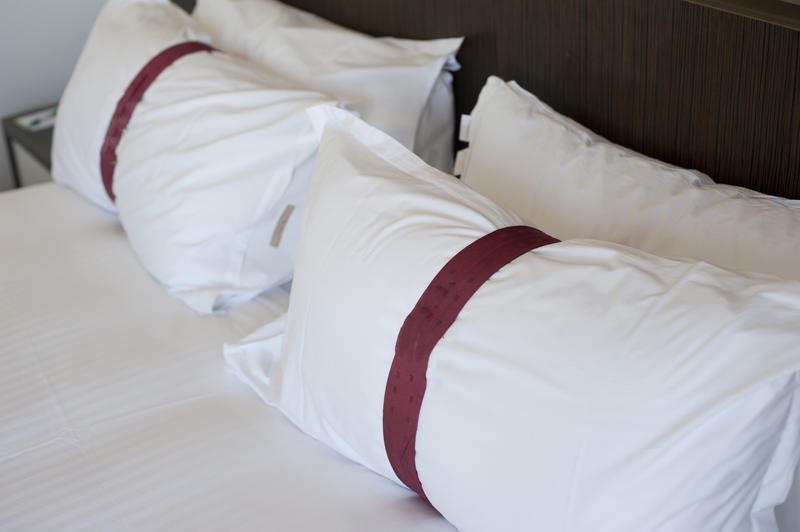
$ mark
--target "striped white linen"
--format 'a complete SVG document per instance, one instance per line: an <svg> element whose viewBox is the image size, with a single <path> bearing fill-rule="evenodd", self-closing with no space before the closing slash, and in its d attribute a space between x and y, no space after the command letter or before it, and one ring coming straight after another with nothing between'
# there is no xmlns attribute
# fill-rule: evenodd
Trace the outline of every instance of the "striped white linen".
<svg viewBox="0 0 800 532"><path fill-rule="evenodd" d="M224 316L201 317L167 294L138 264L115 217L92 207L70 191L51 184L0 194L0 530L212 530L445 531L453 528L410 493L341 458L299 432L275 410L264 408L260 400L224 370L221 347L285 312L289 296L282 290L274 291Z"/></svg>

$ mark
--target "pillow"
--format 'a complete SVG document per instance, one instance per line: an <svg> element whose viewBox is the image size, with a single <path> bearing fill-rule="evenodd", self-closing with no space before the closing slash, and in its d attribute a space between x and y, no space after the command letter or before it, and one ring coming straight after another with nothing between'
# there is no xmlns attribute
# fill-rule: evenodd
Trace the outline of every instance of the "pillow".
<svg viewBox="0 0 800 532"><path fill-rule="evenodd" d="M133 63L105 61L81 65L81 79L116 79L114 98L120 102L110 127L106 123L102 129L117 140L107 193L97 172L92 173L91 195L115 196L119 218L133 248L145 268L173 294L199 313L214 313L240 303L290 279L300 219L318 140L304 111L310 106L333 101L318 93L295 89L292 82L226 53L202 51L180 56L170 56L184 44L158 51L136 72ZM120 57L134 34L143 36L137 42L143 49L155 50L164 38L149 39L151 25L168 24L157 17L167 14L171 17L170 34L183 35L191 32L177 30L180 23L194 24L178 8L159 2L114 0L100 15L82 57ZM129 87L144 87L142 100L128 99ZM124 128L120 125L118 109L132 109L131 115ZM124 31L112 32L124 20Z"/></svg>
<svg viewBox="0 0 800 532"><path fill-rule="evenodd" d="M415 134L413 151L429 164L445 172L452 172L454 164L454 157L453 153L454 141L455 118L454 114L455 104L453 89L453 76L449 70L443 70L439 75L426 104L422 111ZM458 65L453 58L446 68L456 69Z"/></svg>
<svg viewBox="0 0 800 532"><path fill-rule="evenodd" d="M800 283L757 274L739 275L702 263L666 259L619 245L582 239L546 245L507 264L478 289L439 341L421 334L409 345L400 341L410 321L438 327L444 310L424 299L432 292L445 307L461 295L451 284L431 282L452 269L482 267L484 259L455 266L448 261L490 232L522 223L520 218L424 163L386 135L334 108L314 108L311 112L318 129L326 124L304 218L281 356L276 356L278 325L225 352L235 371L307 433L396 483L400 469L387 456L386 443L393 445L392 407L406 404L403 388L426 379L423 395L409 394L409 404L417 405L416 435L405 448L429 502L461 531L548 530L636 532L705 530L774 532L774 507L785 498L800 449L796 420L800 414L800 329L796 326L800 303ZM395 373L395 361L418 361L404 346L427 344L432 348L427 368L420 375Z"/></svg>
<svg viewBox="0 0 800 532"><path fill-rule="evenodd" d="M523 217L525 221L558 238L595 238L612 241L662 255L704 260L726 269L767 273L800 281L800 211L765 197L750 197L756 193L736 187L702 184L711 182L694 173L650 159L605 141L574 122L558 114L514 83L506 83L497 78L489 78L472 113L467 136L470 144L463 162L462 180L469 186Z"/></svg>
<svg viewBox="0 0 800 532"><path fill-rule="evenodd" d="M178 43L199 40L208 42L208 38L184 11L167 0L111 0L102 9L61 98L54 132L52 148L52 176L55 182L68 186L97 205L109 211L117 210L104 189L100 171L100 154L109 124L119 99L135 75L150 59L163 50Z"/></svg>
<svg viewBox="0 0 800 532"><path fill-rule="evenodd" d="M199 313L214 313L241 303L266 290L291 280L297 236L318 141L305 112L309 106L329 101L321 94L293 89L292 83L253 67L244 60L217 52L188 55L159 76L135 111L130 124L119 145L114 184L120 220L132 246L145 268L174 294Z"/></svg>
<svg viewBox="0 0 800 532"><path fill-rule="evenodd" d="M209 30L216 44L224 50L245 56L296 81L299 86L323 92L349 103L363 119L393 136L409 148L414 149L432 164L448 171L452 167L454 112L451 75L440 76L443 70L458 70L458 65L454 57L464 39L456 38L422 41L392 38L375 38L341 27L319 17L273 0L199 0L193 14L196 20ZM440 141L431 145L431 137Z"/></svg>

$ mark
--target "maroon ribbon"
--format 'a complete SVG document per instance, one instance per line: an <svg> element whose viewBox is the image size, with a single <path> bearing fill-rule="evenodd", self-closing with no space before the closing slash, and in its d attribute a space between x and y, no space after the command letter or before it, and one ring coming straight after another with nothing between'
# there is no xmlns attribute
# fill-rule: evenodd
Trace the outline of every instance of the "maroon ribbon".
<svg viewBox="0 0 800 532"><path fill-rule="evenodd" d="M162 51L147 63L139 72L128 87L119 101L112 117L101 149L100 166L103 183L109 197L114 203L115 197L112 189L115 166L117 162L116 150L124 131L128 124L136 106L141 100L144 94L153 82L164 70L178 59L186 55L201 51L213 51L212 47L202 42L193 41L176 44Z"/></svg>
<svg viewBox="0 0 800 532"><path fill-rule="evenodd" d="M534 228L525 226L513 226L497 230L475 241L454 256L433 279L405 321L398 335L394 357L386 385L383 409L383 427L385 448L393 470L404 484L427 500L419 478L415 462L415 446L420 411L427 384L426 373L431 353L438 342L453 323L468 300L491 276L507 264L527 252L560 241Z"/></svg>

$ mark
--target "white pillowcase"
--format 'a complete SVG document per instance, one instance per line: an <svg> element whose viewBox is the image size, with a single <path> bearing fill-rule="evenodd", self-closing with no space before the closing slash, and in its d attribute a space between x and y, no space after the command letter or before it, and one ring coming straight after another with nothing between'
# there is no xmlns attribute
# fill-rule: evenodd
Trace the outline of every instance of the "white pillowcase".
<svg viewBox="0 0 800 532"><path fill-rule="evenodd" d="M454 120L454 105L451 76L442 69L456 70L458 65L454 57L464 39L454 38L424 41L392 38L375 38L334 24L319 17L273 0L199 0L193 14L194 18L210 31L215 43L224 50L245 56L296 81L300 86L335 96L338 100L347 102L364 120L393 136L435 166L448 170L452 167L452 143ZM430 142L432 138L440 139L435 145Z"/></svg>
<svg viewBox="0 0 800 532"><path fill-rule="evenodd" d="M52 178L58 183L68 186L97 205L109 211L117 210L104 189L100 171L100 152L111 119L120 98L134 77L145 64L161 51L178 43L195 40L208 42L208 38L182 9L166 0L111 0L102 8L60 101L52 148Z"/></svg>
<svg viewBox="0 0 800 532"><path fill-rule="evenodd" d="M432 352L416 440L416 467L429 500L446 518L463 531L569 530L575 532L713 531L718 532L775 532L774 506L785 498L799 453L800 369L800 283L759 275L740 276L704 263L670 260L614 244L579 239L543 247L508 264L479 289ZM384 391L399 329L424 290L446 262L467 245L497 228L520 224L521 220L452 178L430 168L395 141L348 114L330 107L310 111L318 128L326 126L304 217L282 354L277 356L281 324L272 324L240 346L228 346L226 356L236 372L306 432L389 479L397 481L384 449L382 419Z"/></svg>
<svg viewBox="0 0 800 532"><path fill-rule="evenodd" d="M421 113L414 139L413 151L429 164L445 172L452 173L454 164L455 102L453 88L453 74L447 70L443 70L439 75L431 91L427 102ZM459 65L453 61L450 68L454 69Z"/></svg>
<svg viewBox="0 0 800 532"><path fill-rule="evenodd" d="M756 194L741 188L722 185L702 185L711 181L701 175L653 160L601 139L583 127L557 113L517 85L492 77L487 82L472 113L468 131L469 148L464 159L463 181L471 187L521 216L530 224L558 238L595 238L612 241L662 255L705 260L724 268L740 271L755 271L800 281L800 210L780 204L781 198L750 197Z"/></svg>
<svg viewBox="0 0 800 532"><path fill-rule="evenodd" d="M135 109L117 147L113 186L119 218L134 250L145 268L170 291L199 313L213 313L242 302L291 278L296 240L318 139L305 112L308 107L333 101L319 93L295 89L294 83L242 59L219 52L203 52L181 56L154 79ZM115 79L115 84L98 83L104 90L102 102L117 102L144 65L152 59L139 52L129 61L112 59L125 56L132 43L155 56L166 46L192 33L193 22L177 7L165 2L114 0L101 12L69 89L66 118L61 114L60 136L69 134L71 126L80 126L73 137L62 136L55 153L75 154L74 162L88 167L84 170L63 168L62 178L97 203L111 208L98 171L100 147L111 117L90 115L87 122L76 121L76 111L91 107L89 98L100 97L91 85L96 80ZM92 141L82 137L91 133Z"/></svg>
<svg viewBox="0 0 800 532"><path fill-rule="evenodd" d="M145 267L175 295L198 312L211 313L236 305L291 278L299 224L318 142L305 111L308 107L328 100L320 94L292 89L292 83L254 67L244 60L218 52L192 54L175 63L158 77L137 107L119 145L114 187L120 219L132 246Z"/></svg>

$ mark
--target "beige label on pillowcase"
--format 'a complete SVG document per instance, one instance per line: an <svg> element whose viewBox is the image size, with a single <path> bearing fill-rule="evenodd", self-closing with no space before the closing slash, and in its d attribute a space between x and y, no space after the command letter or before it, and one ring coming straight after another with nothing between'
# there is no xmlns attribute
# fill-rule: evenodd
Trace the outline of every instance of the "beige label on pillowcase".
<svg viewBox="0 0 800 532"><path fill-rule="evenodd" d="M276 225L271 238L270 245L275 248L279 247L286 226L295 208L295 206L291 204L287 204Z"/></svg>

